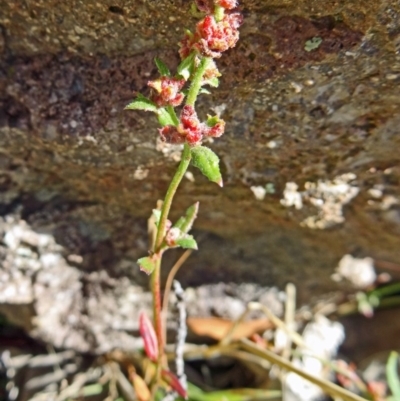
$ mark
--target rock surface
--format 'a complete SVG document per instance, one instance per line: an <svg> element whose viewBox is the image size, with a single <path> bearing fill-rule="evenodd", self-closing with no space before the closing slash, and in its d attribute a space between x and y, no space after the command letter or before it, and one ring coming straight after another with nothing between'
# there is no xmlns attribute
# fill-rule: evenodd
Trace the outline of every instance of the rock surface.
<svg viewBox="0 0 400 401"><path fill-rule="evenodd" d="M204 115L215 107L227 122L227 134L210 146L221 156L225 185L222 191L195 172L182 185L172 212L174 216L198 199L201 203L195 234L200 240L200 250L186 263L179 276L183 286L225 281L280 285L292 280L297 285L302 301L337 287L330 277L343 254L394 262L400 260L400 95L400 6L397 0L329 2L313 0L244 0L241 5L245 18L239 45L220 59L219 66L223 74L220 88L201 98L200 112ZM176 46L184 28L194 26L187 1L152 0L102 1L53 0L0 2L0 214L18 213L35 231L52 234L67 256L78 256L80 270L86 274L105 271L112 278L126 277L141 285L148 279L138 272L135 260L147 251L146 220L157 199L163 196L181 150L158 143L155 119L144 113L122 111L137 91L147 91L146 82L157 75L152 59L159 55L172 68L177 65ZM170 253L165 265L171 264L177 254Z"/></svg>

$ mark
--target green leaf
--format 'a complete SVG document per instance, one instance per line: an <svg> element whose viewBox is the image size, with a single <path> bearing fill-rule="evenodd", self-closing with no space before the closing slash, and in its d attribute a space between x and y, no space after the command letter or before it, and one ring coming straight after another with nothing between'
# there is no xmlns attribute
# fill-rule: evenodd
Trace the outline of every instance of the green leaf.
<svg viewBox="0 0 400 401"><path fill-rule="evenodd" d="M169 126L167 125L173 126L177 126L176 121L177 120L176 115L171 115L170 111L167 109L163 108L159 108L157 112L158 116L158 120L161 126Z"/></svg>
<svg viewBox="0 0 400 401"><path fill-rule="evenodd" d="M186 212L185 216L180 218L174 225L174 227L176 227L180 229L183 233L185 233L189 232L193 225L194 220L196 219L199 207L199 202L196 202L196 203L190 206L186 211Z"/></svg>
<svg viewBox="0 0 400 401"><path fill-rule="evenodd" d="M208 116L206 123L208 127L214 127L217 123L221 121L221 120L217 115L215 116Z"/></svg>
<svg viewBox="0 0 400 401"><path fill-rule="evenodd" d="M386 372L388 385L392 393L394 400L400 400L400 380L398 374L398 361L399 355L396 351L392 351L389 357L386 367Z"/></svg>
<svg viewBox="0 0 400 401"><path fill-rule="evenodd" d="M217 88L219 85L219 79L217 77L213 77L215 78L212 78L208 80L204 81L203 85L211 85L209 86L213 87Z"/></svg>
<svg viewBox="0 0 400 401"><path fill-rule="evenodd" d="M155 63L159 72L161 76L170 76L170 72L168 68L164 63L164 62L160 60L160 59L156 57L155 59Z"/></svg>
<svg viewBox="0 0 400 401"><path fill-rule="evenodd" d="M155 225L158 227L161 215L161 210L157 209L153 209L152 212L155 219Z"/></svg>
<svg viewBox="0 0 400 401"><path fill-rule="evenodd" d="M185 249L192 249L197 250L198 248L197 244L195 240L192 235L190 235L186 234L186 235L176 241L177 245Z"/></svg>
<svg viewBox="0 0 400 401"><path fill-rule="evenodd" d="M203 175L207 177L211 181L216 183L222 187L223 183L222 178L219 167L219 159L217 155L210 149L206 147L202 146L196 146L191 149L192 163L195 167L199 168Z"/></svg>
<svg viewBox="0 0 400 401"><path fill-rule="evenodd" d="M194 65L194 61L196 54L197 53L193 52L191 54L180 63L177 69L177 73L182 76L185 80L188 80L191 75L193 71Z"/></svg>
<svg viewBox="0 0 400 401"><path fill-rule="evenodd" d="M142 95L138 95L136 99L125 107L124 109L129 110L141 110L146 111L157 112L158 108L151 100L147 98Z"/></svg>
<svg viewBox="0 0 400 401"><path fill-rule="evenodd" d="M139 264L140 270L145 272L145 273L149 275L152 273L156 266L156 260L155 255L151 257L145 257L138 259L137 263Z"/></svg>
<svg viewBox="0 0 400 401"><path fill-rule="evenodd" d="M199 92L199 94L210 94L212 93L208 90L204 88L201 88Z"/></svg>

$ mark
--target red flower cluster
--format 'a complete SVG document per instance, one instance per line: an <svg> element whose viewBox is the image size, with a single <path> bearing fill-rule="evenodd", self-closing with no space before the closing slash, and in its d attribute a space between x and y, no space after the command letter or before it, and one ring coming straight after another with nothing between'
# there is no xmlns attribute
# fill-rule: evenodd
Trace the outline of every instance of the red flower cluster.
<svg viewBox="0 0 400 401"><path fill-rule="evenodd" d="M221 53L235 46L239 38L239 33L238 29L242 22L242 17L240 13L233 13L229 14L226 14L221 21L217 22L213 16L208 15L201 21L197 25L197 32L200 37L200 39L194 46L202 55L210 57L217 58L221 56Z"/></svg>
<svg viewBox="0 0 400 401"><path fill-rule="evenodd" d="M181 112L180 119L180 123L177 127L173 126L166 126L160 129L159 130L161 138L164 142L175 144L181 144L186 142L190 145L196 145L200 143L204 137L220 137L224 132L225 126L225 122L219 118L211 128L206 124L199 121L197 114L192 106L185 105Z"/></svg>
<svg viewBox="0 0 400 401"><path fill-rule="evenodd" d="M160 78L153 81L149 81L148 85L156 91L152 94L151 99L158 107L162 107L170 105L174 107L179 106L182 102L184 98L184 94L179 91L183 88L185 83L185 79L179 79L164 76Z"/></svg>
<svg viewBox="0 0 400 401"><path fill-rule="evenodd" d="M201 55L214 58L219 58L223 52L235 46L239 38L239 33L238 29L243 21L242 15L238 12L232 12L225 14L221 20L217 21L212 13L214 8L212 0L197 0L196 4L199 9L209 14L197 24L196 32L194 34L186 33L185 37L180 43L180 55L183 60L190 54L192 50L196 50ZM236 0L216 0L215 3L228 10L237 6Z"/></svg>

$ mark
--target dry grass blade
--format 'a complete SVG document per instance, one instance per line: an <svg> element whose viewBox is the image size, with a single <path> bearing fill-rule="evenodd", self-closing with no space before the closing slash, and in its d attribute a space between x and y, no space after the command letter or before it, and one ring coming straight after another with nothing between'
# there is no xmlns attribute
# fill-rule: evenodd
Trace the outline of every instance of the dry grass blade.
<svg viewBox="0 0 400 401"><path fill-rule="evenodd" d="M193 250L188 249L182 254L178 260L174 265L168 275L167 281L165 287L162 308L162 315L164 331L163 336L165 341L166 337L166 322L168 306L168 302L172 284L176 274L180 268L190 256Z"/></svg>
<svg viewBox="0 0 400 401"><path fill-rule="evenodd" d="M246 339L242 339L239 344L243 350L256 355L269 361L283 368L296 374L318 386L325 392L334 398L338 397L345 401L365 401L367 400L331 382L311 375L303 371L296 367L290 362L278 355L266 349L262 349L260 348L250 341Z"/></svg>

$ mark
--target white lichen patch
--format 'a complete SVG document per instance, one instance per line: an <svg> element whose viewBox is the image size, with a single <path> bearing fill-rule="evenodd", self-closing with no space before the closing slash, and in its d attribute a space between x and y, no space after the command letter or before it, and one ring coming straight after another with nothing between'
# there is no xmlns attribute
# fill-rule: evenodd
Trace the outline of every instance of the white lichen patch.
<svg viewBox="0 0 400 401"><path fill-rule="evenodd" d="M325 229L344 222L345 220L343 213L343 206L350 202L359 192L359 188L351 183L357 176L352 173L348 173L336 177L332 180L320 180L316 183L312 182L305 182L305 191L299 192L297 184L290 182L287 183L280 203L287 207L293 206L297 209L301 209L305 200L318 209L317 214L305 218L300 225L315 229Z"/></svg>
<svg viewBox="0 0 400 401"><path fill-rule="evenodd" d="M348 280L356 287L361 289L369 286L373 284L376 279L376 275L373 264L373 259L369 257L363 258L364 259L355 258L350 255L344 255L339 262L336 272L332 277L335 281L339 281L343 278Z"/></svg>

